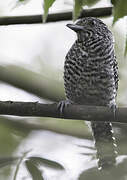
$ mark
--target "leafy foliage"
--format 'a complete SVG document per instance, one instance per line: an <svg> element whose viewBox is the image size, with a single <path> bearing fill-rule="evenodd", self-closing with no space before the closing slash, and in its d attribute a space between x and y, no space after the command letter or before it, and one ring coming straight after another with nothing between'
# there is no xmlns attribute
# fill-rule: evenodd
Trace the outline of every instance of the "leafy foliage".
<svg viewBox="0 0 127 180"><path fill-rule="evenodd" d="M58 163L57 162L46 159L39 157L30 157L29 159L35 164L42 165L42 166L51 168L60 170L64 169L63 166Z"/></svg>
<svg viewBox="0 0 127 180"><path fill-rule="evenodd" d="M120 19L118 18L121 18L125 16L127 16L127 1L123 0L111 0L111 2L114 6L114 9L113 13L114 17L113 24L118 20ZM127 35L126 38L126 42L125 55L127 54Z"/></svg>
<svg viewBox="0 0 127 180"><path fill-rule="evenodd" d="M83 4L83 0L75 0L74 5L73 18L73 20L76 20L78 16L79 16L82 9Z"/></svg>
<svg viewBox="0 0 127 180"><path fill-rule="evenodd" d="M101 0L83 0L84 5L91 6L95 4L99 1Z"/></svg>
<svg viewBox="0 0 127 180"><path fill-rule="evenodd" d="M31 160L27 160L26 162L25 160L25 164L27 168L27 169L29 172L32 178L32 180L43 180L42 173L37 166L37 165L34 164Z"/></svg>
<svg viewBox="0 0 127 180"><path fill-rule="evenodd" d="M80 14L83 7L83 6L88 5L86 6L90 6L98 2L99 1L101 0L74 0L74 4L73 15L73 20L76 20ZM56 0L49 0L51 1L47 0L44 0L43 10L44 8L43 22L45 22L47 17L49 8L50 8L55 1Z"/></svg>
<svg viewBox="0 0 127 180"><path fill-rule="evenodd" d="M41 166L44 167L52 168L58 170L63 170L63 168L59 163L49 160L39 157L29 157L29 159L25 161L25 163L26 167L30 174L33 180L43 180L42 174L43 172L38 168L41 167Z"/></svg>
<svg viewBox="0 0 127 180"><path fill-rule="evenodd" d="M43 9L44 9L43 22L45 22L46 21L49 9L55 1L56 0L44 0Z"/></svg>
<svg viewBox="0 0 127 180"><path fill-rule="evenodd" d="M13 9L14 9L24 4L24 5L28 3L28 2L32 0L15 0L17 1L13 2L14 4L12 8Z"/></svg>
<svg viewBox="0 0 127 180"><path fill-rule="evenodd" d="M89 6L93 5L99 1L101 0L74 0L74 4L73 15L73 20L76 20L79 16L84 5L85 7L85 5Z"/></svg>
<svg viewBox="0 0 127 180"><path fill-rule="evenodd" d="M17 175L20 168L20 166L22 162L26 156L30 151L26 151L28 152L24 152L22 156L21 157L20 159L19 157L19 162L17 163L16 170L15 171L13 180L16 180L17 179Z"/></svg>
<svg viewBox="0 0 127 180"><path fill-rule="evenodd" d="M114 6L114 18L113 23L115 23L118 19L123 17L126 16L127 16L127 1L123 0L111 0L111 1Z"/></svg>

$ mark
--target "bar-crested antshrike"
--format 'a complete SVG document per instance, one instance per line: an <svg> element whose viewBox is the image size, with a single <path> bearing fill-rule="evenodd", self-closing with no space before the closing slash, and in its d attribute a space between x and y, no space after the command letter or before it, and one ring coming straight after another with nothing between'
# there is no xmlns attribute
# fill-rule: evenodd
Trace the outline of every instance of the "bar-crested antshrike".
<svg viewBox="0 0 127 180"><path fill-rule="evenodd" d="M77 21L75 24L67 24L67 28L68 27L77 33L77 39L70 49L66 56L64 68L64 82L66 97L66 101L62 103L61 107L67 103L87 105L108 106L115 113L116 102L115 101L116 96L118 87L118 69L114 49L114 43L113 36L111 32L105 24L99 19L92 17L87 17ZM115 165L116 159L116 150L115 138L113 137L112 124L109 122L98 122L92 121L91 125L97 151L98 167L102 169L108 168Z"/></svg>

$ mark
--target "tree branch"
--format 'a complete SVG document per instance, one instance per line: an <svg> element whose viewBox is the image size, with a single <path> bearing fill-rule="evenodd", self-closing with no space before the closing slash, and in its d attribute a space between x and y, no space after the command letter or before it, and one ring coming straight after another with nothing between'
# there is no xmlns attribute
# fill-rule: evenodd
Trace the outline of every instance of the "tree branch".
<svg viewBox="0 0 127 180"><path fill-rule="evenodd" d="M63 115L64 120L65 119L69 119L93 121L106 121L123 123L127 123L127 108L117 108L116 110L116 114L115 119L112 112L109 108L101 106L94 106L76 105L68 105L68 107L65 107ZM31 116L44 117L61 118L57 107L58 105L57 103L51 104L43 104L36 102L20 102L4 101L0 101L0 114L3 115L23 116Z"/></svg>
<svg viewBox="0 0 127 180"><path fill-rule="evenodd" d="M42 23L42 14L38 15L34 15L24 16L6 16L0 17L0 25L4 25L21 24L29 24ZM99 8L85 9L83 10L79 18L91 16L96 17L108 16L112 15L112 7L107 7L103 8ZM68 20L72 20L72 13L70 10L69 12L57 13L49 14L47 20L47 22L54 22Z"/></svg>
<svg viewBox="0 0 127 180"><path fill-rule="evenodd" d="M37 118L35 117L34 119L30 117L19 119L21 120L18 120L9 116L5 117L1 116L3 117L0 117L0 126L3 125L11 129L11 130L15 129L15 130L28 133L33 130L45 130L52 131L58 133L66 134L67 135L74 136L82 138L91 139L91 133L89 130L87 125L83 122L76 121L74 122L73 120L67 121L59 121L59 119L45 118ZM82 125L83 123L83 127ZM78 128L78 132L77 130Z"/></svg>

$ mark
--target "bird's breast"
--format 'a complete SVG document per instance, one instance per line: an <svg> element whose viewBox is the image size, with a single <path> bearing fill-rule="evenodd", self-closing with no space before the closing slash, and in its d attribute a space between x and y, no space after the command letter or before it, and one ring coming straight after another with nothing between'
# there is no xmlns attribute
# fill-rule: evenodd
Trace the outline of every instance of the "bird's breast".
<svg viewBox="0 0 127 180"><path fill-rule="evenodd" d="M101 56L94 54L94 55L87 50L87 47L83 48L73 46L72 50L70 50L66 57L66 59L64 69L64 81L66 96L68 100L69 98L72 102L80 104L90 104L95 105L93 104L104 105L110 103L115 97L116 92L115 88L114 75L113 71L112 60L110 56L109 58L105 60L103 56Z"/></svg>

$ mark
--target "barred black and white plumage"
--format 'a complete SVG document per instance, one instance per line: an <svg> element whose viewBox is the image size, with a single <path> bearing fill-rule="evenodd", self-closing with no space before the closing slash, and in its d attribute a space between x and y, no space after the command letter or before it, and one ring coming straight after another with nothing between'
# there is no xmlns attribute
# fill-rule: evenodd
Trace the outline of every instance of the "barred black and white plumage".
<svg viewBox="0 0 127 180"><path fill-rule="evenodd" d="M114 51L114 45L112 33L102 21L96 18L89 17L78 20L76 24L70 24L66 25L77 33L77 39L67 54L64 67L64 81L66 97L68 102L78 104L88 105L107 106L115 110L116 103L115 102L115 98L117 93L118 85L118 71L116 59ZM91 124L93 135L95 140L95 144L97 151L98 164L99 168L105 168L110 166L114 166L116 161L115 142L113 135L112 127L111 123L107 122L94 122L94 120Z"/></svg>

